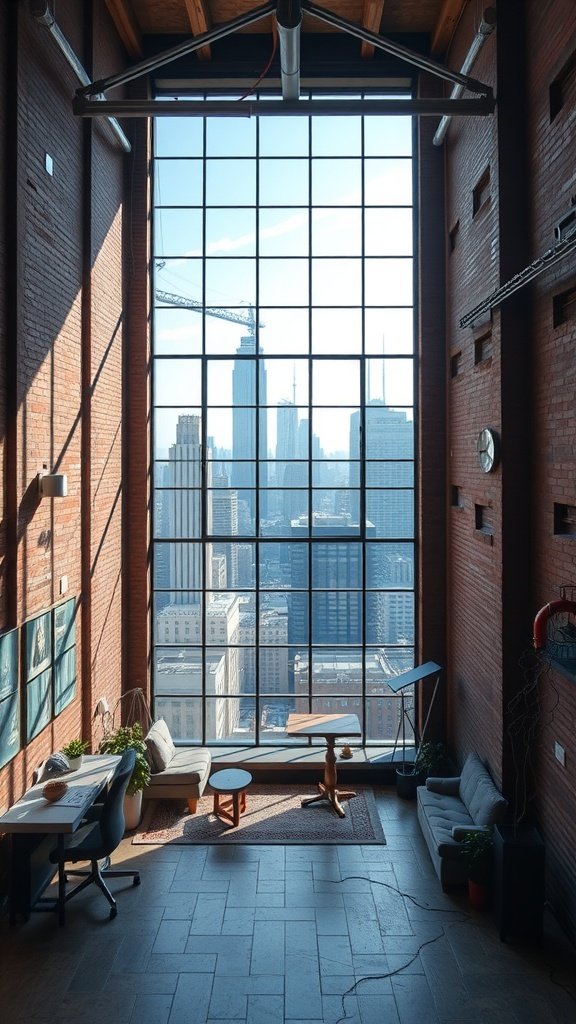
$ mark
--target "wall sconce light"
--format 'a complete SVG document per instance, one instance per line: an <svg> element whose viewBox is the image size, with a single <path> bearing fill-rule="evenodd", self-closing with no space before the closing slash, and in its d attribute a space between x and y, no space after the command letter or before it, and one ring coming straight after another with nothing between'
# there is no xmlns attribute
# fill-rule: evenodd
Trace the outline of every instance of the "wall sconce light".
<svg viewBox="0 0 576 1024"><path fill-rule="evenodd" d="M63 497L67 495L68 491L66 474L50 474L40 472L38 475L38 492L40 497Z"/></svg>

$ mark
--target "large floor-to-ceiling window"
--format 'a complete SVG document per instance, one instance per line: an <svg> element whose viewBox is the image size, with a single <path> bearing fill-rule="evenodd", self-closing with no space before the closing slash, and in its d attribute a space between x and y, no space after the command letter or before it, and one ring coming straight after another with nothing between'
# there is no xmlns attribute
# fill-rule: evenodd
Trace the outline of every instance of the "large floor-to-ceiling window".
<svg viewBox="0 0 576 1024"><path fill-rule="evenodd" d="M154 131L153 530L154 711L166 718L175 738L212 744L289 743L284 724L290 711L354 712L361 718L365 744L394 741L399 706L386 681L413 664L415 628L412 127L410 117L367 114L360 116L296 116L157 118Z"/></svg>

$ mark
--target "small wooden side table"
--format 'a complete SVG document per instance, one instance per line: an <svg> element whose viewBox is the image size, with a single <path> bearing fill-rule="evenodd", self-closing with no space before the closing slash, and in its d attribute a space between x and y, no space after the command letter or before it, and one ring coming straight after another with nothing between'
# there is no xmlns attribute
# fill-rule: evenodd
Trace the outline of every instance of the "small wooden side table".
<svg viewBox="0 0 576 1024"><path fill-rule="evenodd" d="M321 737L325 739L326 747L323 782L318 783L319 795L302 799L301 806L305 806L325 799L341 818L345 817L345 812L340 802L341 799L349 799L357 794L353 791L345 791L337 789L337 773L335 749L335 738L343 736L362 736L358 716L351 714L335 714L293 713L288 716L286 728L287 734L292 736Z"/></svg>
<svg viewBox="0 0 576 1024"><path fill-rule="evenodd" d="M240 815L246 810L246 789L252 781L252 775L247 771L240 769L225 769L218 771L209 778L208 783L214 792L213 813L236 827L240 824ZM221 800L223 795L228 795L232 798L225 801Z"/></svg>

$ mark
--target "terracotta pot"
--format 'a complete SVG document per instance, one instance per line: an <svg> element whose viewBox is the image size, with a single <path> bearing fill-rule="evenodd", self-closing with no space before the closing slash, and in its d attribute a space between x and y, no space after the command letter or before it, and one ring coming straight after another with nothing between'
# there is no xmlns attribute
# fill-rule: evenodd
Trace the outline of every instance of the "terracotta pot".
<svg viewBox="0 0 576 1024"><path fill-rule="evenodd" d="M477 910L486 910L490 905L490 890L487 885L468 879L468 888L469 902L472 907Z"/></svg>

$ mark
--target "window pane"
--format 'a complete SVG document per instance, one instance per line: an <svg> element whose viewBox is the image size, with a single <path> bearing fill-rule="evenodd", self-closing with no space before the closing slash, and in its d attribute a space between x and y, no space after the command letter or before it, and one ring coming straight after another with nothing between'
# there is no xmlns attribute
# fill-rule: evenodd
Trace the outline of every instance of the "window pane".
<svg viewBox="0 0 576 1024"><path fill-rule="evenodd" d="M362 309L343 309L312 309L312 351L316 354L320 353L331 354L348 354L361 351L362 341Z"/></svg>
<svg viewBox="0 0 576 1024"><path fill-rule="evenodd" d="M378 159L367 159L364 165L365 204L369 206L374 205L380 206L387 205L412 205L412 164L410 160Z"/></svg>
<svg viewBox="0 0 576 1024"><path fill-rule="evenodd" d="M154 281L156 305L183 305L189 300L194 308L202 308L202 260L193 258L183 257L176 259L165 258L155 264Z"/></svg>
<svg viewBox="0 0 576 1024"><path fill-rule="evenodd" d="M365 300L367 305L411 305L413 300L412 259L384 259L372 258L365 261L364 267L365 279Z"/></svg>
<svg viewBox="0 0 576 1024"><path fill-rule="evenodd" d="M207 405L226 406L245 406L254 405L256 401L256 362L252 359L235 360L221 359L207 362Z"/></svg>
<svg viewBox="0 0 576 1024"><path fill-rule="evenodd" d="M308 156L309 132L307 119L299 116L289 117L264 117L259 118L259 134L260 152L262 156Z"/></svg>
<svg viewBox="0 0 576 1024"><path fill-rule="evenodd" d="M365 252L367 256L395 256L412 255L412 209L369 209L365 215Z"/></svg>
<svg viewBox="0 0 576 1024"><path fill-rule="evenodd" d="M332 590L356 588L360 589L362 585L362 545L355 543L339 544L335 541L328 544L316 543L312 545L312 588L317 589L328 589Z"/></svg>
<svg viewBox="0 0 576 1024"><path fill-rule="evenodd" d="M279 159L273 160L261 159L259 166L259 201L262 206L308 206L309 193L308 164L307 160L291 159Z"/></svg>
<svg viewBox="0 0 576 1024"><path fill-rule="evenodd" d="M365 344L367 353L377 353L382 355L413 354L413 310L409 308L401 309L397 308L383 309L365 309Z"/></svg>
<svg viewBox="0 0 576 1024"><path fill-rule="evenodd" d="M154 144L156 154L161 157L184 156L201 156L203 151L203 123L201 118L162 117L154 120Z"/></svg>
<svg viewBox="0 0 576 1024"><path fill-rule="evenodd" d="M335 209L324 208L314 210L312 216L312 255L317 256L360 256L362 251L362 228L361 211L357 209Z"/></svg>
<svg viewBox="0 0 576 1024"><path fill-rule="evenodd" d="M367 543L366 548L366 586L370 589L393 588L412 588L414 584L414 552L413 545L400 543L388 544Z"/></svg>
<svg viewBox="0 0 576 1024"><path fill-rule="evenodd" d="M201 401L201 365L199 359L180 359L176 360L156 359L154 363L154 400L156 405L174 406L191 405L199 405Z"/></svg>
<svg viewBox="0 0 576 1024"><path fill-rule="evenodd" d="M313 259L312 264L312 302L316 305L360 305L361 301L362 273L362 265L361 260L343 259Z"/></svg>
<svg viewBox="0 0 576 1024"><path fill-rule="evenodd" d="M202 744L202 698L170 697L157 696L155 702L155 713L157 718L163 718L166 722L173 739L192 744Z"/></svg>
<svg viewBox="0 0 576 1024"><path fill-rule="evenodd" d="M197 310L190 310L175 308L155 308L154 315L155 351L156 355L167 355L200 354L202 350L202 339L203 321Z"/></svg>
<svg viewBox="0 0 576 1024"><path fill-rule="evenodd" d="M206 740L207 744L214 743L253 744L255 740L255 718L256 710L255 699L248 697L208 697L205 702L206 724Z"/></svg>
<svg viewBox="0 0 576 1024"><path fill-rule="evenodd" d="M307 353L309 349L309 314L308 309L288 308L261 308L261 321L265 326L265 330L260 330L260 343L264 352L268 354L284 354L288 352L292 354Z"/></svg>
<svg viewBox="0 0 576 1024"><path fill-rule="evenodd" d="M315 592L311 594L312 610L312 642L316 644L359 644L362 639L362 598L359 593L349 592Z"/></svg>
<svg viewBox="0 0 576 1024"><path fill-rule="evenodd" d="M366 365L367 388L372 402L378 401L390 405L404 405L409 406L413 404L413 377L414 367L411 359L370 359Z"/></svg>
<svg viewBox="0 0 576 1024"><path fill-rule="evenodd" d="M323 408L313 410L312 416L313 434L319 450L312 453L318 456L322 453L326 457L334 456L341 459L358 458L359 454L360 420L359 413L351 409L347 410Z"/></svg>
<svg viewBox="0 0 576 1024"><path fill-rule="evenodd" d="M268 697L261 702L260 723L260 738L263 743L286 744L300 745L302 741L299 737L286 735L286 725L289 714L296 712L296 701L294 697L274 698ZM268 676L266 668L265 672L266 678L272 678L272 675Z"/></svg>
<svg viewBox="0 0 576 1024"><path fill-rule="evenodd" d="M216 119L207 118L206 147L206 153L210 156L251 156L255 154L256 148L256 120L252 118L223 117Z"/></svg>
<svg viewBox="0 0 576 1024"><path fill-rule="evenodd" d="M410 156L412 152L412 120L410 116L402 117L398 116L388 117L381 115L369 115L364 117L364 144L366 156Z"/></svg>
<svg viewBox="0 0 576 1024"><path fill-rule="evenodd" d="M337 403L348 406L354 406L358 404L360 396L360 364L358 360L339 360L319 359L313 361L312 370L312 400L315 405L333 405ZM348 415L347 411L344 416Z"/></svg>
<svg viewBox="0 0 576 1024"><path fill-rule="evenodd" d="M154 249L155 257L192 256L201 255L203 232L201 210L169 209L157 209L154 218Z"/></svg>
<svg viewBox="0 0 576 1024"><path fill-rule="evenodd" d="M192 408L159 408L154 411L154 458L166 459L171 451L171 458L200 466L201 419L200 410ZM199 487L199 481L192 484Z"/></svg>
<svg viewBox="0 0 576 1024"><path fill-rule="evenodd" d="M371 644L392 644L399 645L412 643L414 635L414 603L412 593L400 592L369 592L366 596L366 643Z"/></svg>
<svg viewBox="0 0 576 1024"><path fill-rule="evenodd" d="M225 209L206 209L206 255L230 255L251 256L255 254L256 229L255 210L229 208Z"/></svg>
<svg viewBox="0 0 576 1024"><path fill-rule="evenodd" d="M259 548L260 568L260 588L265 589L272 589L287 585L293 589L308 587L308 545L281 541L277 543L260 544Z"/></svg>
<svg viewBox="0 0 576 1024"><path fill-rule="evenodd" d="M302 305L307 303L309 291L308 276L308 261L304 259L284 259L280 258L275 260L262 258L259 262L259 276L260 302L264 304L279 305Z"/></svg>
<svg viewBox="0 0 576 1024"><path fill-rule="evenodd" d="M259 221L259 251L261 256L292 256L303 257L308 255L309 249L309 217L307 209L283 208L279 209L263 209L260 214Z"/></svg>
<svg viewBox="0 0 576 1024"><path fill-rule="evenodd" d="M387 458L404 459L411 458L413 454L413 424L405 411L392 409L375 405L366 409L365 417L366 423L366 457L371 458Z"/></svg>
<svg viewBox="0 0 576 1024"><path fill-rule="evenodd" d="M156 514L153 521L155 538L168 538L176 536L187 538L199 537L201 533L201 491L187 487L176 489L157 489Z"/></svg>
<svg viewBox="0 0 576 1024"><path fill-rule="evenodd" d="M256 164L254 160L206 160L206 202L208 206L253 206L256 198Z"/></svg>
<svg viewBox="0 0 576 1024"><path fill-rule="evenodd" d="M154 164L154 199L157 206L201 206L203 195L203 163L199 160L157 160Z"/></svg>
<svg viewBox="0 0 576 1024"><path fill-rule="evenodd" d="M317 696L323 695L330 696L337 694L343 696L360 694L362 690L363 659L362 648L336 649L329 647L312 650L312 692Z"/></svg>
<svg viewBox="0 0 576 1024"><path fill-rule="evenodd" d="M182 646L165 647L160 645L155 650L156 693L162 695L168 695L176 697L180 695L185 696L202 693L202 650L196 647Z"/></svg>
<svg viewBox="0 0 576 1024"><path fill-rule="evenodd" d="M217 258L205 260L205 290L207 307L221 305L240 304L254 304L256 295L256 262L250 259Z"/></svg>
<svg viewBox="0 0 576 1024"><path fill-rule="evenodd" d="M374 536L379 537L396 537L407 538L413 536L414 528L414 494L412 490L378 490L366 489L366 516L368 521L374 525Z"/></svg>
<svg viewBox="0 0 576 1024"><path fill-rule="evenodd" d="M362 165L360 160L350 159L338 159L322 160L312 160L312 203L321 206L340 206L361 205L361 173Z"/></svg>
<svg viewBox="0 0 576 1024"><path fill-rule="evenodd" d="M262 361L266 380L266 391L265 400L267 405L278 405L282 408L277 409L278 421L283 421L282 425L289 432L294 429L293 421L296 414L296 406L303 406L308 404L308 361L304 359L271 359ZM285 438L280 438L279 430L279 442L286 449L290 447Z"/></svg>
<svg viewBox="0 0 576 1024"><path fill-rule="evenodd" d="M312 138L312 156L355 156L361 153L361 123L360 118L345 116L339 116L330 117L319 116L311 118Z"/></svg>
<svg viewBox="0 0 576 1024"><path fill-rule="evenodd" d="M414 463L399 461L367 461L365 468L366 487L414 487Z"/></svg>

